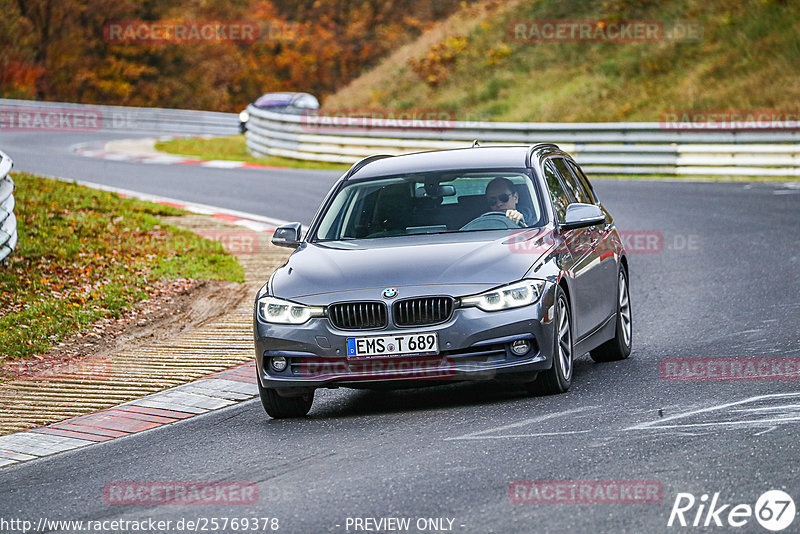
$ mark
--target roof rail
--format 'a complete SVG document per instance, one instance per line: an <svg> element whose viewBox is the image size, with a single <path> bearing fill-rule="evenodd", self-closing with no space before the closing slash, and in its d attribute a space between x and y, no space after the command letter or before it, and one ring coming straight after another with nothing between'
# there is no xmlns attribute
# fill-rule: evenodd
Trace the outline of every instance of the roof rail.
<svg viewBox="0 0 800 534"><path fill-rule="evenodd" d="M543 148L553 148L557 150L561 150L556 144L552 143L538 143L531 146L526 157L526 166L531 167L531 157L534 151Z"/></svg>
<svg viewBox="0 0 800 534"><path fill-rule="evenodd" d="M346 173L343 178L344 180L348 179L359 170L368 164L374 161L394 156L386 154L374 154L366 157L354 163Z"/></svg>

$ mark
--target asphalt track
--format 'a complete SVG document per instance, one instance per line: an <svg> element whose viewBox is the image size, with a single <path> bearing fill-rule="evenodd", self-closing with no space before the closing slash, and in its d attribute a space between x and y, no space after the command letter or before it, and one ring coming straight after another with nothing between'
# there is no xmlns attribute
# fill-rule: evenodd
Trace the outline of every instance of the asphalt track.
<svg viewBox="0 0 800 534"><path fill-rule="evenodd" d="M662 378L659 367L669 358L734 358L739 362L760 362L759 358L800 357L800 187L796 184L682 183L656 181L594 180L595 188L622 230L658 235L661 245L630 255L635 348L630 360L596 365L585 355L576 362L573 387L565 396L529 397L522 391L485 382L392 392L320 390L309 418L294 420L269 420L256 399L183 422L0 470L0 518L30 520L171 520L174 533L179 521L218 518L279 518L279 532L360 532L352 518L411 518L410 532L768 532L751 516L741 529L728 526L728 513L735 504L754 505L761 494L774 488L787 492L800 507L800 470L797 451L800 432L800 381L779 379L678 381ZM93 160L70 153L73 143L136 136L129 133L7 133L0 134L0 147L14 158L16 170L78 179L283 219L307 223L337 173L287 170L225 170ZM106 485L125 481L244 482L258 485L258 501L245 505L111 505L103 498ZM627 504L514 503L514 481L650 481L664 489L659 502ZM692 493L699 501L684 517L691 525L703 494L718 495L718 506L730 504L720 516L723 527L667 527L678 493ZM445 518L444 528L419 530L418 518ZM783 531L800 532L799 518Z"/></svg>

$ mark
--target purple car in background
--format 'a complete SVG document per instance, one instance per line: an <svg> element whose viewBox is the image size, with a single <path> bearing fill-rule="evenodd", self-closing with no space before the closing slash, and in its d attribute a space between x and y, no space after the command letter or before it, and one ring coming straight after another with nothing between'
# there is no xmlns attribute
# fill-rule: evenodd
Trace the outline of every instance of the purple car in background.
<svg viewBox="0 0 800 534"><path fill-rule="evenodd" d="M302 114L316 112L320 106L319 102L316 97L308 93L296 92L275 92L264 94L253 103L253 107L279 113ZM250 116L248 110L244 110L239 113L240 129L240 133L245 133Z"/></svg>

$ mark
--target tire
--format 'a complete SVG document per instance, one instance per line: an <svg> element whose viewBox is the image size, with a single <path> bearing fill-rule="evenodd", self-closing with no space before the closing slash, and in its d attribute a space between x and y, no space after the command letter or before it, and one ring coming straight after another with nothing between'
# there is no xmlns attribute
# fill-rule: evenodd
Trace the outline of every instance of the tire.
<svg viewBox="0 0 800 534"><path fill-rule="evenodd" d="M573 335L569 303L562 289L557 286L555 299L556 319L555 317L554 336L553 361L551 368L545 371L540 371L535 381L529 384L528 388L531 393L541 395L547 395L564 393L570 388L572 379L574 364Z"/></svg>
<svg viewBox="0 0 800 534"><path fill-rule="evenodd" d="M626 359L630 355L632 347L632 319L627 272L624 268L620 268L618 276L617 307L615 337L589 352L591 357L595 362L608 362Z"/></svg>
<svg viewBox="0 0 800 534"><path fill-rule="evenodd" d="M314 389L300 396L284 397L278 394L275 389L267 388L262 387L259 380L257 379L260 398L264 409L269 416L276 419L287 418L302 417L308 414L313 403L314 395Z"/></svg>

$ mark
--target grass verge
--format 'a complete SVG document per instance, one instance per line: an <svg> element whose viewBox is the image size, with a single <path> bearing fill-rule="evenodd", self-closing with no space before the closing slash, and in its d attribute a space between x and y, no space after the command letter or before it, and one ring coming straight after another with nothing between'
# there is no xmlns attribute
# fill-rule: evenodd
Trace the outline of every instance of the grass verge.
<svg viewBox="0 0 800 534"><path fill-rule="evenodd" d="M203 138L182 138L157 142L154 147L160 151L172 154L190 156L210 160L223 160L242 161L266 165L296 168L327 170L347 170L351 165L292 159L274 156L263 158L253 157L247 150L244 134L233 136L207 139Z"/></svg>
<svg viewBox="0 0 800 534"><path fill-rule="evenodd" d="M244 282L244 271L234 257L228 254L218 242L203 238L186 230L162 223L158 217L185 213L175 208L121 197L115 194L23 173L14 173L16 206L15 211L18 221L18 245L5 266L0 266L0 360L10 360L34 356L46 352L59 342L89 328L92 323L103 318L118 317L125 310L155 294L159 283L170 279L208 279Z"/></svg>

